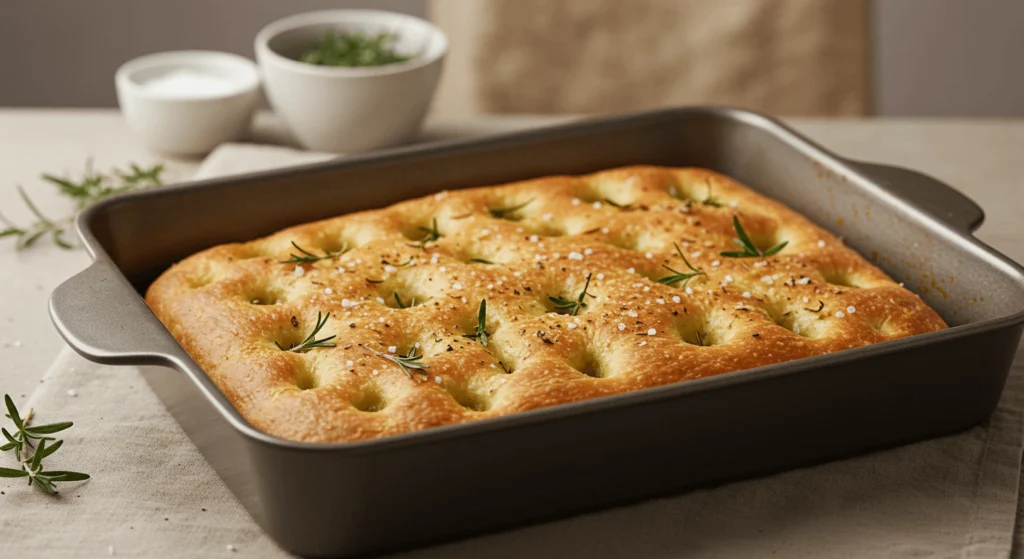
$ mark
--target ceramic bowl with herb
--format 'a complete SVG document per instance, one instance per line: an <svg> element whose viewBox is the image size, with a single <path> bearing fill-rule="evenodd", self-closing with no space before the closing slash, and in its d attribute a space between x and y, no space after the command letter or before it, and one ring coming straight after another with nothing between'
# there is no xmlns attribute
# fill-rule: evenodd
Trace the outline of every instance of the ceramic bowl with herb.
<svg viewBox="0 0 1024 559"><path fill-rule="evenodd" d="M284 120L300 143L309 149L340 153L356 153L400 144L411 140L419 131L437 86L448 44L445 34L428 22L412 16L384 11L358 10L327 10L299 14L273 22L259 32L255 41L256 56L264 81L264 89L273 108Z"/></svg>

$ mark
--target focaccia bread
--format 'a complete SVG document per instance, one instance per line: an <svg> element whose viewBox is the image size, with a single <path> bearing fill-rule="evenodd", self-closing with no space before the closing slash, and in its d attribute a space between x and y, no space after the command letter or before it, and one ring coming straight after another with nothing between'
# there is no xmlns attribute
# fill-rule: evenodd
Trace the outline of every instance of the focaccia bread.
<svg viewBox="0 0 1024 559"><path fill-rule="evenodd" d="M946 328L942 318L921 300L820 227L786 207L708 169L635 166L578 177L554 176L495 186L449 192L291 228L249 243L216 246L174 265L152 284L145 298L157 316L249 422L267 433L292 440L330 442L365 440L669 384L872 344Z"/></svg>

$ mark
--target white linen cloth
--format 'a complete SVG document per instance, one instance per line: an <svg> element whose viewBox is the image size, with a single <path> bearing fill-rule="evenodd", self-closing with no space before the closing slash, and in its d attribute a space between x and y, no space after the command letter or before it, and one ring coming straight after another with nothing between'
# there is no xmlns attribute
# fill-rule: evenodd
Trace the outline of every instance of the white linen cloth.
<svg viewBox="0 0 1024 559"><path fill-rule="evenodd" d="M996 413L984 424L958 434L857 457L443 545L405 552L408 557L761 557L1010 557L1013 546L1024 432L1024 360L1015 365ZM49 467L90 472L94 479L80 484L65 484L59 497L52 498L24 485L24 480L0 480L0 558L124 556L176 558L222 556L287 557L253 522L151 392L135 368L95 365L64 349L29 401L38 421L73 420L76 426L62 434L66 444L48 463ZM198 176L207 177L317 161L329 156L267 146L225 145L209 156ZM0 456L0 466L14 466L9 456Z"/></svg>

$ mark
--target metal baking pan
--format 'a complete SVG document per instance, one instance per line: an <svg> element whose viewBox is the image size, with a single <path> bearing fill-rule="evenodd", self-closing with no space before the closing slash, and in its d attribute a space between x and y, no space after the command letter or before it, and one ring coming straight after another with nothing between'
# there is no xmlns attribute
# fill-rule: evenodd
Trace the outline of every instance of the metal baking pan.
<svg viewBox="0 0 1024 559"><path fill-rule="evenodd" d="M87 358L103 363L142 365L146 381L254 518L285 550L311 556L347 556L419 545L536 521L961 430L985 420L996 406L1024 324L1024 276L1020 267L970 236L984 216L975 204L951 188L917 172L841 159L770 118L743 111L717 108L683 108L595 120L485 139L412 147L276 172L261 173L115 197L82 213L76 225L94 264L56 289L49 304L54 323L70 345ZM842 237L938 310L953 328L912 338L626 394L371 441L340 444L295 443L264 434L247 423L163 327L140 296L153 278L175 261L211 245L252 239L291 225L388 204L433 192L562 173L584 173L629 164L707 167L726 174L798 210Z"/></svg>

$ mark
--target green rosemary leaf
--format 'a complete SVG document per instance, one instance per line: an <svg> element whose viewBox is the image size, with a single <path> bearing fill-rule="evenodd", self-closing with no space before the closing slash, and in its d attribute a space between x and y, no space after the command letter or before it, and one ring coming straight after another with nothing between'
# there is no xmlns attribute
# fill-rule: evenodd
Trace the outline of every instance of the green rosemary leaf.
<svg viewBox="0 0 1024 559"><path fill-rule="evenodd" d="M8 412L6 415L15 425L19 431L24 429L24 423L13 401L10 396L5 394L4 400Z"/></svg>
<svg viewBox="0 0 1024 559"><path fill-rule="evenodd" d="M666 265L661 266L674 274L672 275L660 278L656 281L666 285L673 285L682 282L681 288L685 288L689 281L700 275L706 275L702 269L696 269L686 258L678 244L679 243L673 243L677 253L679 255L690 272L681 272Z"/></svg>
<svg viewBox="0 0 1024 559"><path fill-rule="evenodd" d="M478 311L478 321L473 333L463 334L463 337L474 339L477 339L485 348L488 344L488 334L486 330L486 299L482 299Z"/></svg>
<svg viewBox="0 0 1024 559"><path fill-rule="evenodd" d="M336 335L318 339L316 337L317 335L327 322L331 313L329 312L325 315L318 311L318 315L316 323L312 331L307 337L297 344L294 344L286 348L275 340L275 345L283 351L289 351L297 353L305 353L313 349L337 347L331 340L336 339Z"/></svg>
<svg viewBox="0 0 1024 559"><path fill-rule="evenodd" d="M417 354L417 350L414 346L409 349L406 355L395 355L375 351L367 348L370 352L377 356L388 360L394 363L400 367L404 373L413 378L412 370L418 370L425 373L425 371L430 365L422 362L423 355Z"/></svg>
<svg viewBox="0 0 1024 559"><path fill-rule="evenodd" d="M22 469L15 469L3 467L0 467L0 477L9 478L15 478L26 477L30 474L28 472Z"/></svg>
<svg viewBox="0 0 1024 559"><path fill-rule="evenodd" d="M737 234L736 243L744 250L736 251L726 251L720 252L721 256L737 258L771 256L781 251L784 247L788 245L788 241L784 241L764 251L760 250L749 237L740 222L737 216L733 215L733 222L734 228Z"/></svg>
<svg viewBox="0 0 1024 559"><path fill-rule="evenodd" d="M43 476L53 482L66 482L83 481L91 479L91 475L83 473L70 471L44 471L38 475Z"/></svg>
<svg viewBox="0 0 1024 559"><path fill-rule="evenodd" d="M585 302L585 297L589 296L593 298L595 296L588 293L589 285L593 274L588 274L586 280L584 288L575 300L570 300L557 296L549 296L548 298L554 305L556 309L567 311L567 314L574 316L578 315L579 311L587 306Z"/></svg>
<svg viewBox="0 0 1024 559"><path fill-rule="evenodd" d="M514 206L500 207L493 208L488 206L486 209L491 216L500 219L508 219L514 221L519 219L511 215L531 204L536 199L532 198L525 202Z"/></svg>
<svg viewBox="0 0 1024 559"><path fill-rule="evenodd" d="M44 424L46 425L24 427L24 431L33 435L40 435L57 433L73 426L73 422L58 422L60 423Z"/></svg>
<svg viewBox="0 0 1024 559"><path fill-rule="evenodd" d="M300 263L308 263L333 258L342 254L349 249L344 246L340 251L336 252L325 251L325 255L317 255L299 246L292 240L291 245L301 254L290 254L290 259L279 262L283 264Z"/></svg>

